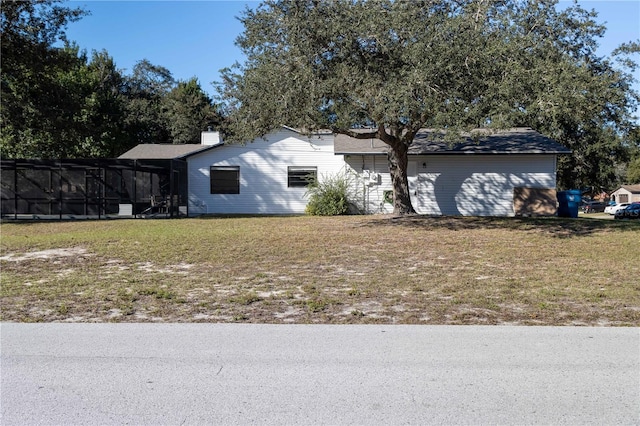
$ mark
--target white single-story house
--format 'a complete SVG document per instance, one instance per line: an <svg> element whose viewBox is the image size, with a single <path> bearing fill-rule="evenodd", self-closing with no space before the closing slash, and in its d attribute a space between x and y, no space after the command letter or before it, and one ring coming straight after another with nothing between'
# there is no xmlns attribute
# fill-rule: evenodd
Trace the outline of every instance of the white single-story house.
<svg viewBox="0 0 640 426"><path fill-rule="evenodd" d="M611 194L611 200L616 202L617 204L624 203L640 202L640 183L635 185L623 185Z"/></svg>
<svg viewBox="0 0 640 426"><path fill-rule="evenodd" d="M356 204L364 213L391 213L390 193L392 187L387 158L387 145L376 139L363 140L330 133L320 133L307 136L287 126L247 144L224 144L215 132L203 132L202 145L140 145L120 156L127 159L178 158L188 161L188 216L207 214L303 214L307 203L306 192L307 177L319 177L344 173L352 177L357 196ZM419 214L442 215L512 216L518 213L514 208L514 197L524 189L530 189L554 192L553 208L555 213L556 155L570 153L565 147L529 128L518 128L488 135L478 140L470 138L452 145L434 140L433 133L427 130L419 132L409 152L408 176L413 205Z"/></svg>
<svg viewBox="0 0 640 426"><path fill-rule="evenodd" d="M343 156L335 156L333 146L333 134L323 133L306 136L291 128L283 127L276 131L246 144L226 144L221 142L217 132L202 132L202 145L139 145L118 158L130 159L142 156L146 159L153 157L167 158L175 155L187 161L188 173L188 215L193 216L207 214L299 214L304 213L307 203L306 193L309 176L334 175L344 168Z"/></svg>

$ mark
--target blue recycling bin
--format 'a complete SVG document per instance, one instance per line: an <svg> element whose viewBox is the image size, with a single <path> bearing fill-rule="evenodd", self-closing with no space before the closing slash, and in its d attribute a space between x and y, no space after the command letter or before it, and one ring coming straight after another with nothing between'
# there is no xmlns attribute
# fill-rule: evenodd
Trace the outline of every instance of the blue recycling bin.
<svg viewBox="0 0 640 426"><path fill-rule="evenodd" d="M557 193L558 207L558 216L563 217L578 218L578 208L581 201L581 190L568 190L566 191L561 191Z"/></svg>

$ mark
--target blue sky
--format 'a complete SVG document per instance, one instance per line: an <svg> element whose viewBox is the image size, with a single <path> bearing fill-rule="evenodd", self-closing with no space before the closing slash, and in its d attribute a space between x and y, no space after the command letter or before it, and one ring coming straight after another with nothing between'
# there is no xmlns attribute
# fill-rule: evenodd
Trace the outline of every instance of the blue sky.
<svg viewBox="0 0 640 426"><path fill-rule="evenodd" d="M136 62L147 58L151 63L168 68L176 79L181 80L197 77L205 91L211 95L215 92L211 82L219 80L219 70L243 59L241 53L234 43L236 38L244 30L237 18L246 7L255 7L260 3L256 1L225 0L193 1L73 1L68 2L70 6L81 6L90 11L91 15L69 25L67 32L69 39L88 51L105 49L115 60L117 67L129 73ZM607 33L600 43L599 54L606 56L622 42L640 39L640 0L611 0L605 1L581 0L579 4L588 9L595 9L599 14L598 21L607 23ZM561 6L570 5L572 1L561 1Z"/></svg>

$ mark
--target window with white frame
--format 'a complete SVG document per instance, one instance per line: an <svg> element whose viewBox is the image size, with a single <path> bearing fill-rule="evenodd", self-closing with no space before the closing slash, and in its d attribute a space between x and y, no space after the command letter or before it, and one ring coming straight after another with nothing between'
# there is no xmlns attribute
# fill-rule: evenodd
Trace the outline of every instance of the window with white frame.
<svg viewBox="0 0 640 426"><path fill-rule="evenodd" d="M289 166L287 178L288 182L288 187L306 187L317 178L317 167L295 166Z"/></svg>
<svg viewBox="0 0 640 426"><path fill-rule="evenodd" d="M240 166L210 166L210 194L240 194Z"/></svg>

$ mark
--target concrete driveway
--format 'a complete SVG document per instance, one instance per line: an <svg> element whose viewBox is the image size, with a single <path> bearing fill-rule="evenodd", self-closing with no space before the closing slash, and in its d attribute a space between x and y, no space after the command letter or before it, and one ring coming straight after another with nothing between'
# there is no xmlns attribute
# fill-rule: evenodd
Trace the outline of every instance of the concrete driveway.
<svg viewBox="0 0 640 426"><path fill-rule="evenodd" d="M180 425L245 424L272 425L355 424L368 425L421 424L640 424L640 328L596 328L436 326L376 326L187 324L1 324L1 405L3 425L58 425L83 424Z"/></svg>

